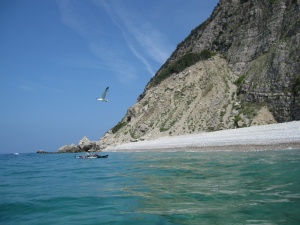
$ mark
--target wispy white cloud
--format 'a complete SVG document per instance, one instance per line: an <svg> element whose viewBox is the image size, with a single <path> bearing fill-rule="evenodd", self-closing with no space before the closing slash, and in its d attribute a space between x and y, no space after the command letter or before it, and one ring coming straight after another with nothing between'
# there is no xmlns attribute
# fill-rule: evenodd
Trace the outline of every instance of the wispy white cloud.
<svg viewBox="0 0 300 225"><path fill-rule="evenodd" d="M122 48L115 48L110 42L109 38L106 37L111 34L105 33L104 29L99 21L96 21L100 18L94 18L86 12L82 12L83 8L79 1L71 0L73 1L65 0L57 0L58 5L61 13L61 17L62 21L65 25L73 30L87 41L87 45L92 54L94 54L99 60L99 62L95 62L95 60L89 61L85 58L85 60L78 63L75 63L76 59L72 60L68 59L62 61L69 63L75 62L74 65L79 66L89 67L102 69L109 70L116 74L120 81L128 83L130 81L134 80L137 76L134 67L130 62L126 61L126 57L122 58L120 50Z"/></svg>
<svg viewBox="0 0 300 225"><path fill-rule="evenodd" d="M120 18L124 23L126 30L129 34L131 36L136 40L139 45L145 52L149 56L155 61L159 63L163 63L168 57L170 53L166 39L163 34L156 29L148 22L144 22L136 15L132 12L132 19L127 17L128 12L124 13L122 11L118 11Z"/></svg>
<svg viewBox="0 0 300 225"><path fill-rule="evenodd" d="M154 74L153 70L149 62L143 57L141 53L140 53L135 49L131 43L128 38L128 34L127 36L125 30L122 26L123 25L118 22L118 18L115 16L113 11L111 7L104 1L99 1L95 0L96 4L97 4L103 7L115 26L119 28L121 32L125 42L127 45L129 49L134 55L137 58L146 66L146 69L152 77Z"/></svg>
<svg viewBox="0 0 300 225"><path fill-rule="evenodd" d="M149 62L137 51L136 50L128 41L127 44L128 42L128 46L132 52L137 58L141 60L146 67L147 71L153 76L155 73L152 68Z"/></svg>
<svg viewBox="0 0 300 225"><path fill-rule="evenodd" d="M146 60L146 56L150 57L151 59L160 64L164 63L169 56L171 52L172 47L168 44L167 39L159 30L154 27L148 22L143 20L143 19L138 13L131 9L126 8L120 4L123 3L118 1L118 5L113 1L109 2L114 5L111 6L103 0L95 0L98 4L102 6L110 17L113 22L122 32L122 34L129 48L135 56L139 59L145 64L149 72L153 69L149 69L150 63Z"/></svg>
<svg viewBox="0 0 300 225"><path fill-rule="evenodd" d="M61 19L64 24L81 36L86 40L90 51L99 59L99 64L93 62L89 63L85 60L85 65L87 65L101 68L105 67L109 67L111 71L115 73L121 82L127 82L135 80L140 72L137 68L137 62L144 66L144 69L152 76L156 73L154 68L165 62L171 52L171 48L167 41L165 36L148 22L143 20L142 16L132 8L126 8L121 1L110 1L96 0L84 4L80 1L72 0L57 0L58 5L61 13ZM112 30L107 30L108 23L101 23L105 14L109 16L105 18L110 20L110 24L113 24L115 28L109 27ZM117 28L120 35L114 36L115 40L110 39L111 35L110 31ZM126 45L128 52L132 54L132 57L123 52ZM88 7L94 7L91 13L90 11ZM133 58L138 59L134 62ZM75 65L81 65L83 63Z"/></svg>
<svg viewBox="0 0 300 225"><path fill-rule="evenodd" d="M105 31L105 30L101 23L96 22L98 18L97 12L91 12L90 7L87 1L85 1L86 4L83 3L83 1L71 0L57 0L57 4L60 10L61 17L62 23L68 27L87 40L91 41L91 40L99 38Z"/></svg>
<svg viewBox="0 0 300 225"><path fill-rule="evenodd" d="M118 79L123 83L127 83L128 84L135 80L137 78L136 74L137 74L135 67L133 66L129 63L122 57L120 57L121 53L112 46L107 46L100 43L91 43L89 46L90 51L100 59L113 73L117 75Z"/></svg>
<svg viewBox="0 0 300 225"><path fill-rule="evenodd" d="M68 27L72 29L82 36L85 37L87 32L86 31L86 26L84 17L80 16L79 9L78 11L78 6L75 5L79 3L75 1L65 0L57 0L57 3L59 7L61 14L61 19L64 24Z"/></svg>

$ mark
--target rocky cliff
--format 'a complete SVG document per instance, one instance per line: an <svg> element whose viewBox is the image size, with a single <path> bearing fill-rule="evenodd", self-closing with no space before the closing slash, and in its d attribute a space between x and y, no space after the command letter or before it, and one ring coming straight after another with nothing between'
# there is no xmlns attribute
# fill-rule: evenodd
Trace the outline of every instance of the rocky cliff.
<svg viewBox="0 0 300 225"><path fill-rule="evenodd" d="M210 18L192 31L190 35L180 44L171 56L150 81L138 99L137 103L130 108L124 118L101 138L97 144L103 148L107 146L132 141L148 140L164 136L171 136L209 131L296 120L300 120L300 0L220 0Z"/></svg>

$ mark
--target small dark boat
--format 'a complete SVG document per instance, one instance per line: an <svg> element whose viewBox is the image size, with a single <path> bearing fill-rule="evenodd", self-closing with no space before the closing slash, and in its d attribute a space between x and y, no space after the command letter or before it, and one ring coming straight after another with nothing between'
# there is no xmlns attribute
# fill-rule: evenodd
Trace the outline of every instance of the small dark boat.
<svg viewBox="0 0 300 225"><path fill-rule="evenodd" d="M107 155L102 155L104 156L98 155L97 154L97 158L107 158L109 156Z"/></svg>
<svg viewBox="0 0 300 225"><path fill-rule="evenodd" d="M106 158L109 156L107 155L101 155L103 156L99 155L95 154L95 155L81 156L75 156L75 158L80 158L91 159L102 158Z"/></svg>

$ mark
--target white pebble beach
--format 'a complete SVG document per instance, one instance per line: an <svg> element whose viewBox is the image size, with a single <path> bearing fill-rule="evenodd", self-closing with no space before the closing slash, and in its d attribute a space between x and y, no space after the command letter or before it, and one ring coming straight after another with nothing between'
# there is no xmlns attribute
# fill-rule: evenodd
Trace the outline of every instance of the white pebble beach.
<svg viewBox="0 0 300 225"><path fill-rule="evenodd" d="M104 151L136 152L137 151L252 151L275 150L296 149L300 149L300 121L294 121L292 122L282 123L249 127L211 132L206 132L195 134L158 138L160 139L145 141L133 142L107 147Z"/></svg>

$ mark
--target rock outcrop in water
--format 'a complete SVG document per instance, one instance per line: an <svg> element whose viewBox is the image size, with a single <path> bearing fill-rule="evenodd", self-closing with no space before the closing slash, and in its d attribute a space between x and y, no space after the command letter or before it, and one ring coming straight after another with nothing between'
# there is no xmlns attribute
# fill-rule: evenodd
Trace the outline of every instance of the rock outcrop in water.
<svg viewBox="0 0 300 225"><path fill-rule="evenodd" d="M86 136L80 140L78 145L73 144L69 145L65 145L60 148L59 147L58 153L71 153L82 152L86 152L90 150L91 151L99 151L100 149L96 142L92 141L90 141Z"/></svg>

